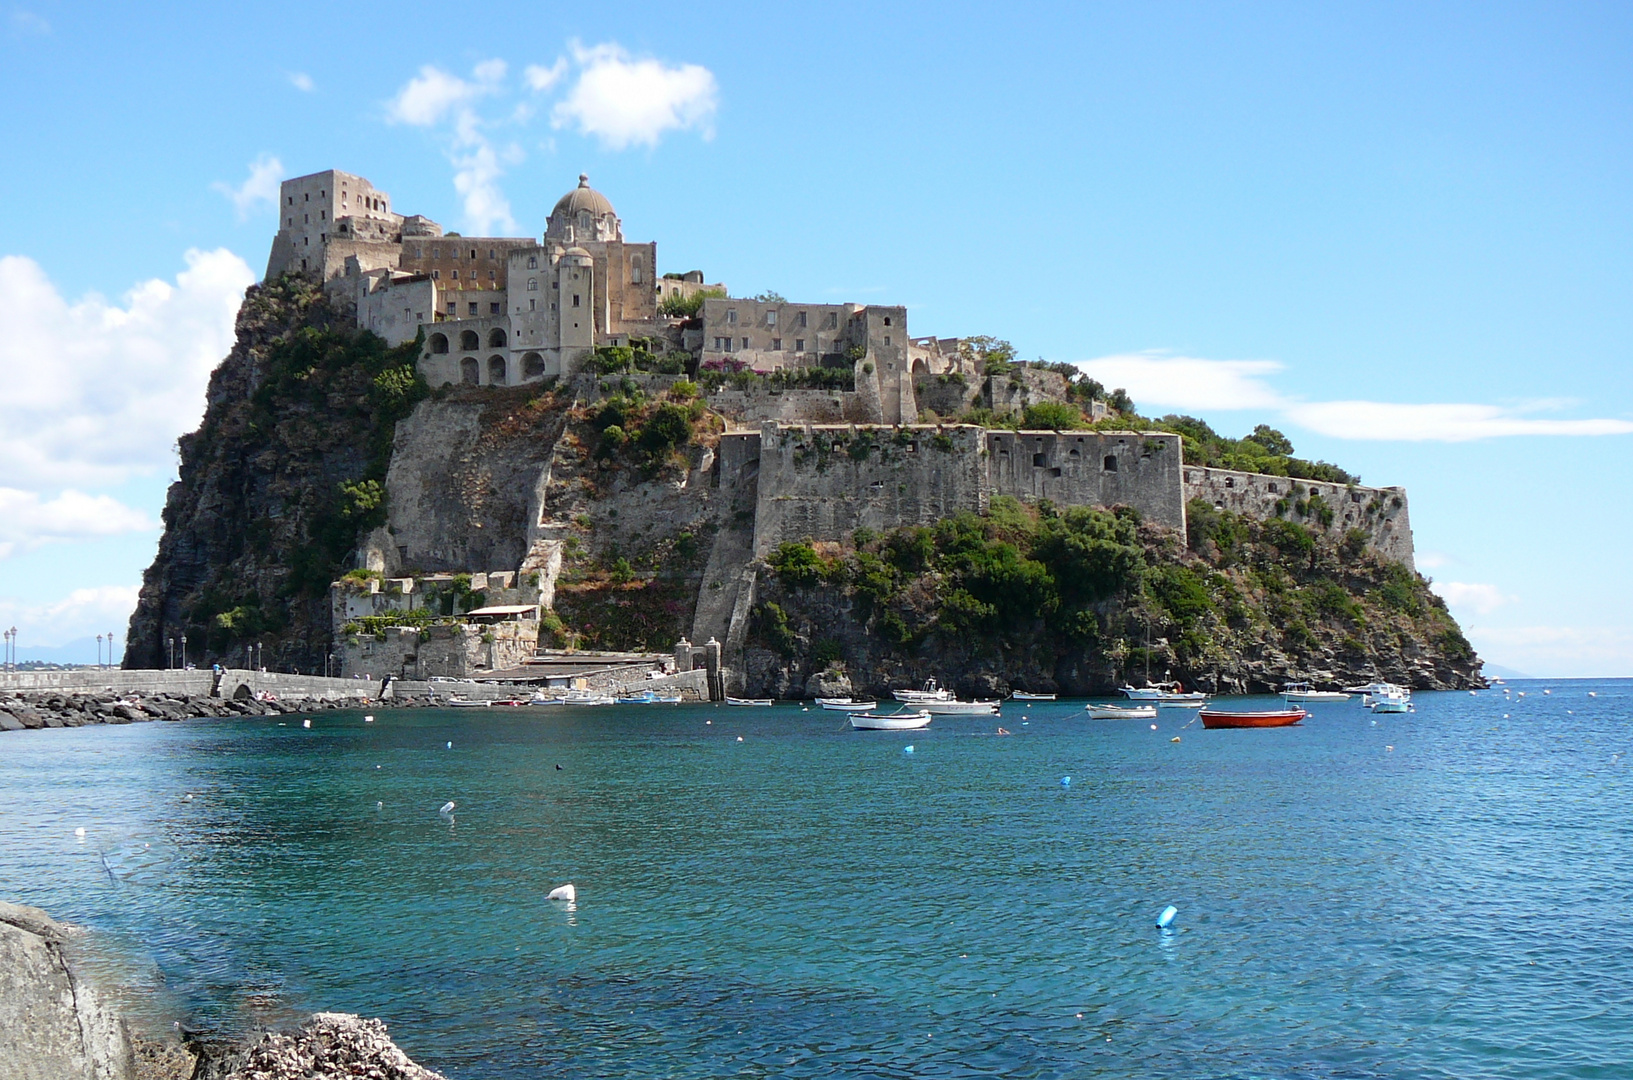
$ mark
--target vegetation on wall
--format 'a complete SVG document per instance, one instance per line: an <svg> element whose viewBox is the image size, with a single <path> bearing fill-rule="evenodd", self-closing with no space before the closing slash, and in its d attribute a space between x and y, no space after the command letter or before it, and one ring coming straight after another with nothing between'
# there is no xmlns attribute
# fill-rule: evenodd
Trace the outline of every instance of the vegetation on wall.
<svg viewBox="0 0 1633 1080"><path fill-rule="evenodd" d="M1244 658L1281 653L1292 670L1316 652L1362 660L1370 653L1425 645L1449 666L1472 662L1473 651L1427 581L1399 563L1377 557L1358 537L1278 519L1260 522L1192 502L1188 536L1142 523L1130 509L1027 507L1005 496L985 516L963 511L932 526L856 532L850 544L825 553L809 543L784 543L765 559L771 588L752 624L753 644L809 666L815 640L834 637L839 608L855 631L845 637L848 670L885 667L926 659L964 658L996 670L1051 675L1063 660L1099 689L1142 675L1148 663L1155 678L1170 670L1188 682L1241 674Z"/></svg>
<svg viewBox="0 0 1633 1080"><path fill-rule="evenodd" d="M702 289L686 295L672 295L664 298L658 305L658 313L665 317L685 319L695 319L699 314L706 299L713 298L723 298L727 295L723 289Z"/></svg>

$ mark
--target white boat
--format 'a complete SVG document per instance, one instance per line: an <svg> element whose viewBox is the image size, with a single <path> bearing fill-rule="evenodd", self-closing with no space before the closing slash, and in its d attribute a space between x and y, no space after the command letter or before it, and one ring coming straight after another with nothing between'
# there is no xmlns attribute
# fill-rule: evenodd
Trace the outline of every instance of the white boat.
<svg viewBox="0 0 1633 1080"><path fill-rule="evenodd" d="M467 699L454 696L445 700L442 704L452 708L486 708L491 706L492 702L486 699L481 700Z"/></svg>
<svg viewBox="0 0 1633 1080"><path fill-rule="evenodd" d="M636 694L617 697L615 700L617 704L642 704L679 703L682 699L678 696L661 696L649 689Z"/></svg>
<svg viewBox="0 0 1633 1080"><path fill-rule="evenodd" d="M1053 693L1045 694L1037 694L1020 691L1012 691L1011 699L1019 701L1056 701L1057 695Z"/></svg>
<svg viewBox="0 0 1633 1080"><path fill-rule="evenodd" d="M615 699L610 695L587 691L573 690L561 697L547 697L541 693L535 693L529 700L529 705L549 705L598 706L615 704Z"/></svg>
<svg viewBox="0 0 1633 1080"><path fill-rule="evenodd" d="M960 701L950 698L946 700L933 700L916 703L918 707L931 715L997 715L1002 702L995 700Z"/></svg>
<svg viewBox="0 0 1633 1080"><path fill-rule="evenodd" d="M1345 693L1350 694L1371 695L1385 693L1402 688L1388 682L1380 681L1375 681L1370 684L1347 687L1343 688Z"/></svg>
<svg viewBox="0 0 1633 1080"><path fill-rule="evenodd" d="M1286 701L1295 702L1346 701L1350 696L1349 692L1315 690L1309 682L1295 681L1284 684L1281 694Z"/></svg>
<svg viewBox="0 0 1633 1080"><path fill-rule="evenodd" d="M1154 701L1169 693L1174 684L1154 684L1141 688L1126 686L1120 687L1119 691L1131 700Z"/></svg>
<svg viewBox="0 0 1633 1080"><path fill-rule="evenodd" d="M948 701L954 699L954 694L950 691L939 687L934 677L926 680L923 689L919 690L902 689L892 691L894 697L899 701L907 703L920 704L931 701Z"/></svg>
<svg viewBox="0 0 1633 1080"><path fill-rule="evenodd" d="M1406 713L1414 711L1408 695L1399 693L1388 693L1376 696L1370 706L1372 713L1387 714L1393 714Z"/></svg>
<svg viewBox="0 0 1633 1080"><path fill-rule="evenodd" d="M886 715L874 713L851 714L848 719L850 726L858 730L912 730L924 728L930 724L932 717L928 712L918 710Z"/></svg>
<svg viewBox="0 0 1633 1080"><path fill-rule="evenodd" d="M1173 696L1158 699L1155 704L1157 708L1168 709L1201 709L1207 704L1204 696L1193 697L1189 696Z"/></svg>
<svg viewBox="0 0 1633 1080"><path fill-rule="evenodd" d="M1157 715L1157 707L1152 705L1128 706L1117 704L1090 703L1085 708L1093 719L1154 719Z"/></svg>
<svg viewBox="0 0 1633 1080"><path fill-rule="evenodd" d="M849 699L818 699L822 710L845 712L866 712L874 710L878 707L877 701L860 701Z"/></svg>
<svg viewBox="0 0 1633 1080"><path fill-rule="evenodd" d="M773 699L745 699L728 696L724 699L727 706L769 706L773 705Z"/></svg>

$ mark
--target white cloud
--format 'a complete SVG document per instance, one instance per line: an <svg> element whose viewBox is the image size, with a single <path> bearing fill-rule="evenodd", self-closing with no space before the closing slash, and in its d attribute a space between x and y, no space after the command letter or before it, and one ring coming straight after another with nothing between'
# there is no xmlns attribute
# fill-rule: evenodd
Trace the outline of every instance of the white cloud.
<svg viewBox="0 0 1633 1080"><path fill-rule="evenodd" d="M1529 672L1540 677L1625 677L1633 674L1633 629L1623 626L1542 626L1500 627L1468 626L1465 633L1483 659Z"/></svg>
<svg viewBox="0 0 1633 1080"><path fill-rule="evenodd" d="M1414 561L1419 570L1435 569L1453 564L1452 557L1442 552L1420 549L1414 553Z"/></svg>
<svg viewBox="0 0 1633 1080"><path fill-rule="evenodd" d="M536 92L545 92L554 87L568 69L568 63L565 57L560 57L554 64L547 68L540 65L529 65L524 71L524 77L530 88Z"/></svg>
<svg viewBox="0 0 1633 1080"><path fill-rule="evenodd" d="M303 92L310 93L315 90L315 84L310 75L304 72L291 72L287 76L291 84L297 89Z"/></svg>
<svg viewBox="0 0 1633 1080"><path fill-rule="evenodd" d="M1299 425L1332 437L1360 440L1461 442L1503 436L1589 436L1633 433L1633 422L1615 419L1558 420L1526 418L1518 413L1532 410L1524 406L1518 409L1478 404L1431 403L1425 404L1387 403L1356 400L1311 403L1289 402L1282 407L1286 416Z"/></svg>
<svg viewBox="0 0 1633 1080"><path fill-rule="evenodd" d="M1150 352L1109 356L1076 363L1081 370L1110 388L1124 388L1139 406L1179 410L1277 408L1283 399L1260 377L1282 370L1280 363L1263 360L1212 360Z"/></svg>
<svg viewBox="0 0 1633 1080"><path fill-rule="evenodd" d="M244 290L256 277L242 259L225 249L186 252L187 268L171 283L156 278L136 285L118 305L92 293L70 304L34 260L19 256L0 257L0 370L0 431L5 432L7 486L33 491L93 487L172 467L175 438L195 427L202 414L208 374L232 346L235 316Z"/></svg>
<svg viewBox="0 0 1633 1080"><path fill-rule="evenodd" d="M16 8L11 11L10 21L15 32L19 34L29 34L42 35L49 34L52 28L47 20L35 13L21 8Z"/></svg>
<svg viewBox="0 0 1633 1080"><path fill-rule="evenodd" d="M655 59L632 59L628 52L613 42L586 48L573 44L573 58L582 70L571 90L552 112L552 122L557 128L572 124L583 134L594 136L606 147L617 150L634 145L655 146L665 131L700 129L706 139L712 137L711 123L718 104L718 85L710 70L695 64L668 66Z"/></svg>
<svg viewBox="0 0 1633 1080"><path fill-rule="evenodd" d="M477 64L473 72L474 81L468 81L431 65L424 65L417 76L404 85L386 108L389 121L431 127L481 97L497 91L507 69L503 60L489 60Z"/></svg>
<svg viewBox="0 0 1633 1080"><path fill-rule="evenodd" d="M1515 601L1516 597L1506 595L1495 585L1480 583L1467 583L1443 581L1436 581L1431 584L1431 589L1443 598L1451 608L1486 616L1505 604Z"/></svg>
<svg viewBox="0 0 1633 1080"><path fill-rule="evenodd" d="M234 205L240 222L245 220L258 204L265 203L267 207L275 206L279 195L280 183L284 174L284 167L276 156L261 154L249 165L249 177L240 185L236 187L220 182L212 183L212 188L226 196Z"/></svg>
<svg viewBox="0 0 1633 1080"><path fill-rule="evenodd" d="M1595 436L1633 433L1633 421L1611 418L1573 419L1540 419L1526 414L1562 408L1572 403L1559 399L1536 399L1507 406L1467 403L1397 403L1360 400L1304 402L1280 393L1264 378L1284 369L1279 362L1263 360L1218 360L1170 355L1153 351L1078 361L1076 366L1110 388L1124 388L1139 407L1150 412L1252 409L1277 412L1287 421L1328 436L1354 440L1459 442L1506 436Z"/></svg>
<svg viewBox="0 0 1633 1080"><path fill-rule="evenodd" d="M56 646L79 639L114 632L121 644L139 593L138 584L100 586L75 589L62 599L41 604L25 604L10 598L0 597L0 620L9 628L16 625L18 632L18 648L20 656L32 648Z"/></svg>
<svg viewBox="0 0 1633 1080"><path fill-rule="evenodd" d="M70 489L47 501L35 492L0 486L0 561L46 543L78 540L151 530L157 526L143 512L125 505L107 495L92 495Z"/></svg>

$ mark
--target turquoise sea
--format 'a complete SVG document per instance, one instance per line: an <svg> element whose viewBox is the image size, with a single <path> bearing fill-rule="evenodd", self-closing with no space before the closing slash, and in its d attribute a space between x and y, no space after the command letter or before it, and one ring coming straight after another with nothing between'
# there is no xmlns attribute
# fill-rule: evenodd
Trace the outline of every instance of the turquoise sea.
<svg viewBox="0 0 1633 1080"><path fill-rule="evenodd" d="M382 1017L411 1056L454 1077L1003 1077L1552 1078L1633 1076L1633 681L1510 682L1514 692L1417 694L1415 715L1374 718L1357 705L1322 705L1297 729L1207 732L1180 710L1149 721L1089 721L1080 702L1005 707L1003 718L939 718L922 733L846 733L837 713L707 706L537 710L350 712L288 718L52 730L0 735L0 893L92 928L91 953L201 1028L239 1028L329 1008ZM577 904L546 901L550 888L571 881ZM1170 902L1180 913L1167 933L1153 923Z"/></svg>

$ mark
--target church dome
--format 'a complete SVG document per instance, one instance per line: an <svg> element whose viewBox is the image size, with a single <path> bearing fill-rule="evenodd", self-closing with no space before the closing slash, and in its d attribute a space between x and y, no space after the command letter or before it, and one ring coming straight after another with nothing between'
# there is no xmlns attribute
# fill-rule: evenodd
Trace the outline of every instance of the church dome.
<svg viewBox="0 0 1633 1080"><path fill-rule="evenodd" d="M596 218L600 218L604 215L616 215L609 200L602 194L589 186L587 174L580 174L578 186L562 197L555 206L550 217L562 220L571 220L581 211L586 211Z"/></svg>

